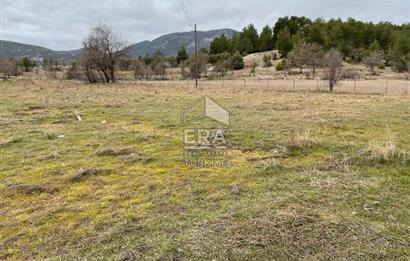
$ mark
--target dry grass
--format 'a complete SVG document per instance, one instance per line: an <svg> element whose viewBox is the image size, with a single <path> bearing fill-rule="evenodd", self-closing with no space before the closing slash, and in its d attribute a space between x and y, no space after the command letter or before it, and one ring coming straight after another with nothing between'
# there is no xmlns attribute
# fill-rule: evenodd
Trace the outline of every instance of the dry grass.
<svg viewBox="0 0 410 261"><path fill-rule="evenodd" d="M312 145L316 144L316 142L314 138L312 137L310 128L305 130L301 132L297 131L293 132L288 143L288 146L296 148L300 148L312 146Z"/></svg>
<svg viewBox="0 0 410 261"><path fill-rule="evenodd" d="M10 138L8 139L0 140L0 147L6 147L16 143L22 140L20 139L14 138Z"/></svg>
<svg viewBox="0 0 410 261"><path fill-rule="evenodd" d="M410 165L398 160L371 162L363 152L368 144L385 139L386 125L395 136L396 152L402 150L410 151L408 96L355 95L344 93L277 91L291 88L291 82L269 82L246 81L246 88L236 82L201 81L198 89L187 87L186 82L143 82L117 83L116 107L107 107L112 101L113 85L92 85L66 81L21 81L0 82L3 101L0 116L0 140L7 141L0 148L0 260L36 259L145 260L379 260L409 259ZM181 159L184 151L179 115L183 109L204 94L208 94L231 112L231 125L226 137L230 145L224 156L231 163L223 168L187 167ZM82 122L77 121L61 90L70 94L76 109L82 113ZM48 101L44 107L29 111L27 107L41 105L45 96ZM59 188L54 193L47 193L51 188ZM11 189L7 184L21 184Z"/></svg>
<svg viewBox="0 0 410 261"><path fill-rule="evenodd" d="M90 177L102 175L107 175L112 173L112 170L103 169L95 168L84 168L82 167L72 176L68 179L71 181L76 182L80 181L85 178Z"/></svg>
<svg viewBox="0 0 410 261"><path fill-rule="evenodd" d="M51 152L51 153L47 155L42 158L43 160L47 160L51 159L55 160L61 157L61 155L57 152Z"/></svg>
<svg viewBox="0 0 410 261"><path fill-rule="evenodd" d="M18 184L12 184L8 185L9 190L12 191L20 193L30 194L43 193L53 193L57 191L57 188L52 188L42 185L36 185Z"/></svg>
<svg viewBox="0 0 410 261"><path fill-rule="evenodd" d="M345 153L337 157L329 159L325 165L320 168L322 170L334 170L342 172L349 172L351 166L355 164L355 159L349 156Z"/></svg>
<svg viewBox="0 0 410 261"><path fill-rule="evenodd" d="M282 166L280 163L280 161L274 158L271 158L263 160L255 164L255 167L261 169L265 171L270 170L278 170L283 167Z"/></svg>
<svg viewBox="0 0 410 261"><path fill-rule="evenodd" d="M102 148L98 148L92 155L93 156L101 157L104 156L119 156L131 154L132 152L130 149L126 148L119 148L117 149L113 148L106 147Z"/></svg>
<svg viewBox="0 0 410 261"><path fill-rule="evenodd" d="M388 161L399 160L405 161L409 160L409 154L406 150L399 149L393 141L393 140L389 139L381 144L371 144L367 152L369 160L381 161L388 162Z"/></svg>

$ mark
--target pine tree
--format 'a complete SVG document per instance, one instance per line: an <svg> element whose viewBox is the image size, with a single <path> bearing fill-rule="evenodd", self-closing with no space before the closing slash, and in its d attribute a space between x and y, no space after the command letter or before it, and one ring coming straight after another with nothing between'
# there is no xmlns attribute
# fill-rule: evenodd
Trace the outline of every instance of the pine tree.
<svg viewBox="0 0 410 261"><path fill-rule="evenodd" d="M261 52L270 51L268 50L273 50L274 46L273 38L273 34L272 30L269 26L265 26L262 31L259 38L259 47Z"/></svg>
<svg viewBox="0 0 410 261"><path fill-rule="evenodd" d="M180 65L182 61L183 62L189 59L189 56L185 47L186 46L181 46L181 47L178 52L177 55L176 59L177 61L177 65Z"/></svg>

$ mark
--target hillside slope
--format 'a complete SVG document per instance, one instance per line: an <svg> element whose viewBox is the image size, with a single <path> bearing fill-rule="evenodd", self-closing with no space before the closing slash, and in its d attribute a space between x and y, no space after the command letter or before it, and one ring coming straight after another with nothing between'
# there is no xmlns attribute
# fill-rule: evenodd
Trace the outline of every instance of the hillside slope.
<svg viewBox="0 0 410 261"><path fill-rule="evenodd" d="M81 53L81 49L76 50L64 51L56 51L46 48L38 46L20 43L10 41L0 40L0 57L12 57L16 58L29 57L35 59L49 58L58 59L75 59Z"/></svg>
<svg viewBox="0 0 410 261"><path fill-rule="evenodd" d="M189 52L193 53L194 49L194 32L184 32L180 33L175 33L164 35L151 41L145 41L135 44L131 45L126 49L129 55L134 58L145 54L152 54L159 50L165 55L175 55L178 51L181 46L185 46ZM199 48L209 48L210 45L213 39L223 34L230 38L236 31L229 29L219 29L221 30L201 31L197 31L198 42Z"/></svg>
<svg viewBox="0 0 410 261"><path fill-rule="evenodd" d="M173 33L161 36L151 41L144 41L131 45L124 50L133 58L146 54L152 54L159 50L165 55L175 55L182 45L186 46L189 52L193 52L194 48L194 32L182 32L180 33ZM44 47L20 43L10 41L0 40L0 58L11 57L17 58L28 57L39 60L44 58L49 59L60 59L69 60L76 59L81 53L82 49L63 51L55 51ZM202 31L198 31L198 42L200 48L208 48L213 39L218 36L224 33L227 37L231 37L236 32L231 29L219 29L221 30Z"/></svg>

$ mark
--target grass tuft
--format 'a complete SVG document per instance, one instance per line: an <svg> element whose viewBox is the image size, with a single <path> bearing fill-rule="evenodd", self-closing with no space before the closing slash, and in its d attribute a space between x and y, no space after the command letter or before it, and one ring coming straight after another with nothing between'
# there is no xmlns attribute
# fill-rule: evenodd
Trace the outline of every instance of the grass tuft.
<svg viewBox="0 0 410 261"><path fill-rule="evenodd" d="M354 163L355 165L355 159L354 159L346 154L342 154L344 155L338 156L339 157L329 159L326 165L321 168L321 170L336 170L342 172L349 172L350 168Z"/></svg>
<svg viewBox="0 0 410 261"><path fill-rule="evenodd" d="M305 131L301 132L296 132L298 131L293 132L289 141L288 144L290 147L297 148L309 147L315 144L316 144L316 142L314 138L312 137L310 129L306 129Z"/></svg>
<svg viewBox="0 0 410 261"><path fill-rule="evenodd" d="M36 185L18 184L11 184L8 186L9 190L14 191L19 193L30 194L50 193L53 193L57 191L57 189L56 188L52 188L42 185Z"/></svg>
<svg viewBox="0 0 410 261"><path fill-rule="evenodd" d="M51 152L51 153L47 155L42 158L44 160L55 159L53 160L60 158L61 155L57 152Z"/></svg>
<svg viewBox="0 0 410 261"><path fill-rule="evenodd" d="M409 159L409 154L408 152L404 150L400 150L396 145L396 144L390 139L380 144L371 144L366 154L368 155L369 160L376 161L384 162L388 162L396 160L401 160L405 161Z"/></svg>
<svg viewBox="0 0 410 261"><path fill-rule="evenodd" d="M123 162L126 163L134 163L142 161L145 164L147 164L155 160L153 157L145 156L141 154L137 153L130 153L132 154L124 155L122 158Z"/></svg>
<svg viewBox="0 0 410 261"><path fill-rule="evenodd" d="M270 170L277 170L282 168L282 166L278 160L274 158L270 158L261 161L255 164L255 167L259 169L261 169L265 171Z"/></svg>
<svg viewBox="0 0 410 261"><path fill-rule="evenodd" d="M7 147L13 144L17 143L21 141L21 139L15 138L9 138L11 139L1 140L0 141L0 147Z"/></svg>
<svg viewBox="0 0 410 261"><path fill-rule="evenodd" d="M110 170L95 168L84 168L82 167L76 172L74 176L70 177L70 181L76 182L88 177L102 175L106 175L112 173L112 171Z"/></svg>
<svg viewBox="0 0 410 261"><path fill-rule="evenodd" d="M118 156L127 155L132 153L130 149L126 148L121 148L117 149L111 148L99 148L91 155L94 156L100 157L105 156Z"/></svg>

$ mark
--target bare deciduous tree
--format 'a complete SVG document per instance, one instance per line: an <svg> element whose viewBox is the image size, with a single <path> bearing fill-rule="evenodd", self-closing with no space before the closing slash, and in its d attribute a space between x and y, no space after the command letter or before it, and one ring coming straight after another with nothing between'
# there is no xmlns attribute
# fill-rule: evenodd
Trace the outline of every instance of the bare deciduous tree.
<svg viewBox="0 0 410 261"><path fill-rule="evenodd" d="M140 59L137 59L133 62L134 74L135 79L143 80L144 79L150 79L152 75L152 70L150 66L146 65L144 61L143 60L139 58Z"/></svg>
<svg viewBox="0 0 410 261"><path fill-rule="evenodd" d="M92 57L88 55L84 55L80 58L80 62L82 66L83 70L83 72L90 84L91 83L97 83L99 79L103 79L104 78L100 77L101 73L94 62Z"/></svg>
<svg viewBox="0 0 410 261"><path fill-rule="evenodd" d="M339 79L340 75L340 70L342 59L342 55L339 51L335 49L332 49L326 53L325 58L325 63L326 71L325 69L326 77L329 81L330 92L331 90L332 92L335 85L336 85Z"/></svg>
<svg viewBox="0 0 410 261"><path fill-rule="evenodd" d="M221 75L222 77L226 76L227 73L229 69L230 65L230 60L229 58L227 59L221 59L215 64L214 69L216 73Z"/></svg>
<svg viewBox="0 0 410 261"><path fill-rule="evenodd" d="M12 76L17 76L21 74L21 68L19 68L17 61L11 58L9 59L4 59L0 60L0 74L3 79L6 80Z"/></svg>
<svg viewBox="0 0 410 261"><path fill-rule="evenodd" d="M370 53L365 57L363 61L370 69L371 74L374 75L375 75L375 67L379 65L383 62L384 55L382 51L374 51Z"/></svg>
<svg viewBox="0 0 410 261"><path fill-rule="evenodd" d="M115 81L115 71L116 65L120 57L124 55L122 51L126 46L125 42L117 35L113 32L112 28L107 25L99 24L91 29L89 36L83 41L84 52L84 56L82 60L84 68L84 72L90 83L94 83L100 80L107 83Z"/></svg>
<svg viewBox="0 0 410 261"><path fill-rule="evenodd" d="M178 66L180 68L181 72L182 79L183 78L187 77L186 67L187 69L189 62L188 60L183 60L185 61L181 61Z"/></svg>
<svg viewBox="0 0 410 261"><path fill-rule="evenodd" d="M206 74L207 70L207 66L208 56L206 53L202 53L200 52L197 57L198 65L198 78L202 78L201 77L202 74ZM195 60L193 56L191 56L190 59L190 69L191 77L195 77Z"/></svg>
<svg viewBox="0 0 410 261"><path fill-rule="evenodd" d="M290 63L298 67L301 74L303 71L303 67L308 64L309 58L308 44L304 41L298 41L295 45L291 52L289 52L288 57Z"/></svg>
<svg viewBox="0 0 410 261"><path fill-rule="evenodd" d="M316 68L323 66L323 60L325 53L325 52L322 47L319 44L315 43L311 43L313 44L308 44L308 58L307 65L311 67L312 69L312 73L314 76L316 72Z"/></svg>
<svg viewBox="0 0 410 261"><path fill-rule="evenodd" d="M157 51L154 55L153 57L152 64L151 63L152 70L155 75L163 77L165 74L166 69L165 64L165 58L161 52L159 51Z"/></svg>
<svg viewBox="0 0 410 261"><path fill-rule="evenodd" d="M321 66L323 63L324 52L322 48L318 44L314 43L309 43L309 44L304 41L300 41L296 43L296 44L293 50L289 53L288 57L291 64L297 66L302 74L304 66L310 66L312 69L312 74L315 75L317 67Z"/></svg>

